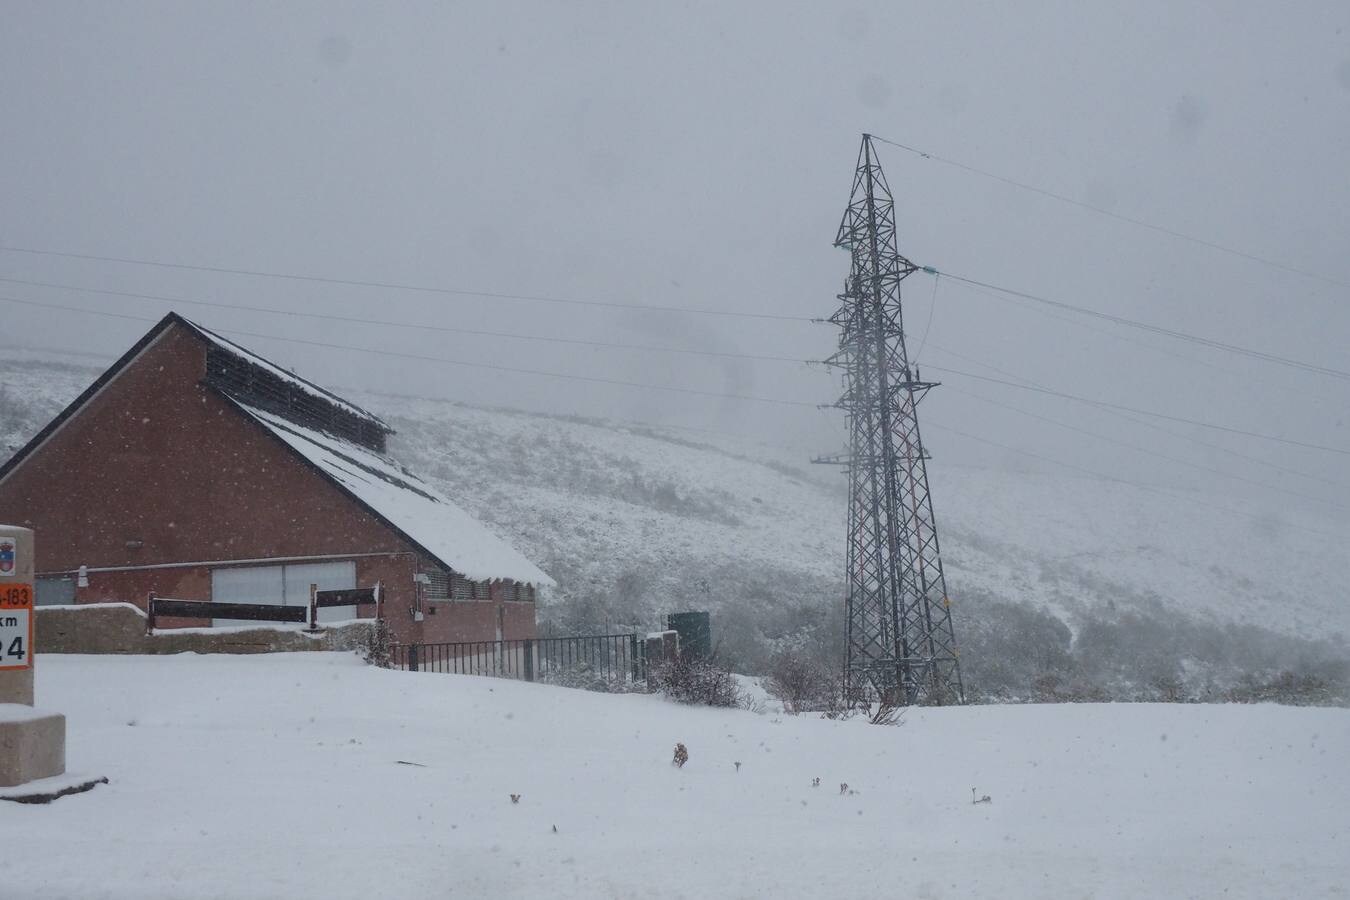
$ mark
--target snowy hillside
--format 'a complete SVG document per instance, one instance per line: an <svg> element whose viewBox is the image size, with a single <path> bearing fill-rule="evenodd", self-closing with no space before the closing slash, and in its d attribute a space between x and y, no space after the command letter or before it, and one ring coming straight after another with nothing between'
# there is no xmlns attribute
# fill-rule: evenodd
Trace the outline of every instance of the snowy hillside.
<svg viewBox="0 0 1350 900"><path fill-rule="evenodd" d="M1067 705L913 709L899 726L678 706L653 695L604 695L516 682L373 669L349 655L311 653L268 656L46 657L37 669L38 702L68 715L69 772L108 776L110 783L44 807L0 803L0 832L24 836L26 849L7 858L1 895L18 900L57 898L688 897L1206 897L1259 898L1336 896L1350 880L1350 784L1342 773L1350 748L1350 711L1269 706ZM682 770L669 764L677 740L689 748Z"/></svg>
<svg viewBox="0 0 1350 900"><path fill-rule="evenodd" d="M1272 672L1301 662L1326 675L1326 660L1345 660L1350 624L1348 522L1293 508L1260 510L1254 518L1229 514L1237 501L1149 492L1105 480L936 465L931 472L956 623L970 675L988 690L1022 692L1040 674L1083 680L1121 698L1158 678L1224 685L1241 672ZM710 608L727 656L743 669L763 671L774 648L793 643L825 647L836 639L842 583L843 480L836 469L811 466L803 449L773 447L719 435L465 406L438 401L352 393L351 397L397 428L391 452L509 539L559 581L547 614L559 629L651 628L671 609ZM97 375L91 368L1 368L0 446L17 444Z"/></svg>
<svg viewBox="0 0 1350 900"><path fill-rule="evenodd" d="M589 561L585 574L593 589L635 567L668 582L668 589L697 582L701 573L733 566L831 582L841 578L845 488L838 470L810 466L807 451L773 447L725 437L380 396L363 397L398 427L395 448L412 466L446 483L475 510L508 529L537 556ZM1282 621L1298 635L1350 630L1350 596L1327 587L1344 583L1350 572L1347 523L1292 510L1271 511L1256 520L1105 480L933 465L932 476L953 599L977 591L1044 605L1064 615L1108 601L1149 608L1153 600L1225 621L1265 623L1272 603L1283 610ZM1198 502L1221 503L1223 498L1195 497Z"/></svg>
<svg viewBox="0 0 1350 900"><path fill-rule="evenodd" d="M1143 687L1161 679L1186 682L1196 697L1221 688L1241 672L1272 671L1315 659L1317 672L1342 680L1345 665L1320 666L1320 661L1349 659L1344 637L1350 634L1350 556L1343 547L1348 524L1295 510L1268 510L1255 518L1231 515L1226 498L1172 496L1102 480L935 465L933 482L959 639L975 682L996 693L1024 693L1040 668L1119 697L1148 696ZM839 625L845 488L838 471L809 465L806 452L711 435L384 396L362 397L398 429L394 451L542 562L561 582L559 621L574 628L656 624L669 609L706 606L715 612L719 634L744 668L763 670L770 648L790 643L828 644ZM1331 646L1310 647L1283 638L1331 639Z"/></svg>

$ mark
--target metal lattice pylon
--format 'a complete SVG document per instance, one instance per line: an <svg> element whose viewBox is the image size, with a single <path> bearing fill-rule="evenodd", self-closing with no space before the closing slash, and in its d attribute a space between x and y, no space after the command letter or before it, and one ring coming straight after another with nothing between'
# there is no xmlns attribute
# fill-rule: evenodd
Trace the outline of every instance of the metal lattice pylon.
<svg viewBox="0 0 1350 900"><path fill-rule="evenodd" d="M870 134L863 136L850 200L834 244L851 252L851 267L838 311L829 320L841 328L839 349L829 362L843 369L845 390L837 405L846 411L851 439L849 456L827 460L847 465L848 487L846 691L853 702L877 699L898 704L957 703L965 699L941 559L916 406L936 383L924 382L910 364L905 346L900 285L917 267L898 252L893 198L875 155Z"/></svg>

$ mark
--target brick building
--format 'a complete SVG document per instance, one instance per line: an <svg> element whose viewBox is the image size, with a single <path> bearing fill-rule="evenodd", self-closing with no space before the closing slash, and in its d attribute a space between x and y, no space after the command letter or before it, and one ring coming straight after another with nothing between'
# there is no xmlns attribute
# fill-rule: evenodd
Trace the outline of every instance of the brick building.
<svg viewBox="0 0 1350 900"><path fill-rule="evenodd" d="M127 601L143 606L148 592L180 599L307 605L311 582L326 590L384 584L386 617L396 639L405 642L534 637L536 589L553 584L549 577L448 499L387 456L386 441L392 430L377 417L171 312L0 469L0 518L36 530L39 604ZM322 610L329 620L351 616L350 610Z"/></svg>

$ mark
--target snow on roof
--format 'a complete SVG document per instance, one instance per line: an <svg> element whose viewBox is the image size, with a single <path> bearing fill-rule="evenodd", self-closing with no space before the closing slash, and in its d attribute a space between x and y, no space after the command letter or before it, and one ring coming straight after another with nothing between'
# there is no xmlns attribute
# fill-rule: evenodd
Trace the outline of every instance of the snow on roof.
<svg viewBox="0 0 1350 900"><path fill-rule="evenodd" d="M511 546L439 492L390 459L336 437L298 425L286 419L232 399L235 404L360 501L450 569L474 581L505 579L541 586L555 586L554 581Z"/></svg>
<svg viewBox="0 0 1350 900"><path fill-rule="evenodd" d="M251 351L229 340L190 320L182 319L185 323L215 345L260 367L281 379L305 392L361 418L371 421L387 432L392 433L392 429L378 417L315 384L304 379L286 370Z"/></svg>

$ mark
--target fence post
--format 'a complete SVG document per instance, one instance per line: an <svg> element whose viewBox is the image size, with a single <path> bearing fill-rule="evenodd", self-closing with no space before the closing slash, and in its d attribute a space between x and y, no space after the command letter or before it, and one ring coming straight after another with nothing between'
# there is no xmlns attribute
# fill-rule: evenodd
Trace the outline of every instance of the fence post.
<svg viewBox="0 0 1350 900"><path fill-rule="evenodd" d="M637 633L634 633L630 635L630 649L629 647L632 675L632 679L635 684L640 680L639 668L638 643Z"/></svg>
<svg viewBox="0 0 1350 900"><path fill-rule="evenodd" d="M317 630L317 584L311 583L310 588L309 617L309 630L313 631Z"/></svg>
<svg viewBox="0 0 1350 900"><path fill-rule="evenodd" d="M528 682L534 681L534 641L531 639L525 639L523 643L524 653L523 667L524 673L524 679Z"/></svg>
<svg viewBox="0 0 1350 900"><path fill-rule="evenodd" d="M418 646L416 643L407 645L408 655L408 670L414 672L418 671Z"/></svg>
<svg viewBox="0 0 1350 900"><path fill-rule="evenodd" d="M154 591L149 591L147 599L147 624L146 631L147 635L152 635L155 627L155 603L156 595Z"/></svg>

